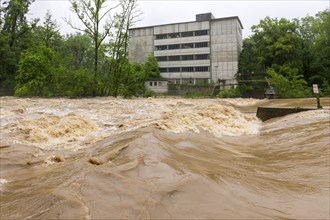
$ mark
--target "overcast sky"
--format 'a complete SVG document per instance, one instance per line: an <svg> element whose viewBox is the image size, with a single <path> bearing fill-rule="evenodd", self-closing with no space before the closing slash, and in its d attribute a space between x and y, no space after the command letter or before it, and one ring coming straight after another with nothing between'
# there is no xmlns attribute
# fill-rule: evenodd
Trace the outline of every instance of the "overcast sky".
<svg viewBox="0 0 330 220"><path fill-rule="evenodd" d="M259 23L259 21L267 16L288 19L305 17L307 14L314 15L318 12L330 8L329 0L277 0L273 1L267 0L257 0L253 1L247 0L214 0L210 1L196 0L192 1L186 0L138 0L139 9L143 12L142 19L134 27L148 26L162 24L179 22L194 21L196 14L211 12L216 18L235 16L239 16L244 28L243 33L243 38L248 37L251 33L251 26ZM74 32L63 20L62 17L71 17L73 21L77 21L75 16L70 10L70 4L68 0L37 0L30 6L29 18L39 18L43 19L48 9L60 26L60 31L63 33Z"/></svg>

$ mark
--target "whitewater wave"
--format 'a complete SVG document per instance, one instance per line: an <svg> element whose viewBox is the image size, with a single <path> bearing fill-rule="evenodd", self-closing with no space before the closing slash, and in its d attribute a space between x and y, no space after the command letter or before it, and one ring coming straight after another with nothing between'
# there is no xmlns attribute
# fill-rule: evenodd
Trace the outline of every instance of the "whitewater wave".
<svg viewBox="0 0 330 220"><path fill-rule="evenodd" d="M190 131L198 133L202 130L208 131L218 137L225 135L236 136L254 134L258 133L260 126L260 122L254 115L242 113L237 109L230 102L224 101L219 102L212 100L204 100L202 106L200 100L168 99L137 99L129 100L109 98L101 98L97 99L86 99L78 100L62 99L47 101L43 99L34 99L24 100L20 102L11 100L11 104L3 107L1 112L1 131L4 135L4 137L13 136L12 143L18 143L32 145L45 149L61 149L78 150L89 146L109 136L116 134L120 134L149 126L153 126L171 132L177 133ZM248 100L243 104L245 105L249 102L256 102L252 100Z"/></svg>
<svg viewBox="0 0 330 220"><path fill-rule="evenodd" d="M178 110L173 110L169 112L164 113L159 121L155 122L155 125L159 128L164 130L168 130L176 133L188 131L192 131L199 134L201 128L219 137L226 135L237 136L245 134L255 134L259 132L260 124L257 118L253 116L246 115L233 108L233 107L217 105L207 105L209 106L198 107L192 108L190 107L184 111Z"/></svg>
<svg viewBox="0 0 330 220"><path fill-rule="evenodd" d="M85 141L89 138L93 136L93 134L97 129L97 125L92 121L86 117L75 113L71 113L64 116L50 115L28 120L22 120L17 126L21 136L20 141L26 144L34 144L41 147L46 149L52 146L57 145L67 145L63 148L72 148L66 143L81 141ZM77 149L76 145L74 148Z"/></svg>

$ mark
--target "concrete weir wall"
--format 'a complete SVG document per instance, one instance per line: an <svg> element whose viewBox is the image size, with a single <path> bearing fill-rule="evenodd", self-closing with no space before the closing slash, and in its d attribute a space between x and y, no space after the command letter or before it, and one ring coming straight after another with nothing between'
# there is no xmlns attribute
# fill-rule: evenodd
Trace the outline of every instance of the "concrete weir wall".
<svg viewBox="0 0 330 220"><path fill-rule="evenodd" d="M284 116L290 114L296 113L304 111L312 110L316 110L316 108L292 108L266 107L258 107L256 116L263 121L264 121L268 120L272 118Z"/></svg>

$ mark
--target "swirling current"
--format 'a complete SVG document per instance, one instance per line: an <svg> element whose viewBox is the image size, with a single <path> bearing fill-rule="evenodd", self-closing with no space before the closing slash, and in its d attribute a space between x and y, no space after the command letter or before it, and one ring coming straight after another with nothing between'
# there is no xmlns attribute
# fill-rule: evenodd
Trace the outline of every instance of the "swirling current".
<svg viewBox="0 0 330 220"><path fill-rule="evenodd" d="M277 118L262 122L255 116L257 106L312 107L316 105L316 99L259 100L253 99L188 99L174 98L124 99L118 98L54 99L1 97L0 189L0 219L330 219L330 103L329 98L320 100L324 109L308 111Z"/></svg>

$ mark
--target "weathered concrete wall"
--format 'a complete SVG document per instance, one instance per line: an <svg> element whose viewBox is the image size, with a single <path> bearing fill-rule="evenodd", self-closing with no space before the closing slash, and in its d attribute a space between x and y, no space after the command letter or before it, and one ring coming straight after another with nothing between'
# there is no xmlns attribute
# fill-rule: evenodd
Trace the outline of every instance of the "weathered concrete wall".
<svg viewBox="0 0 330 220"><path fill-rule="evenodd" d="M173 61L157 62L159 63L159 67L169 67L167 66L174 67L182 67L199 66L209 66L210 64L210 60L189 60L187 61Z"/></svg>
<svg viewBox="0 0 330 220"><path fill-rule="evenodd" d="M264 121L268 120L272 118L284 116L290 114L296 113L304 111L313 110L317 110L314 108L284 108L266 107L258 107L257 113L256 116L263 121Z"/></svg>
<svg viewBox="0 0 330 220"><path fill-rule="evenodd" d="M241 49L242 43L241 27L238 19L234 17L235 18L225 19L224 20L218 19L211 22L211 64L212 62L211 71L212 79L215 83L219 79L229 81L235 81L235 75L238 69L238 61Z"/></svg>
<svg viewBox="0 0 330 220"><path fill-rule="evenodd" d="M208 47L203 47L205 48L200 48L186 49L182 49L164 50L159 50L154 52L155 56L170 56L179 55L196 54L201 54L210 53L210 48Z"/></svg>
<svg viewBox="0 0 330 220"><path fill-rule="evenodd" d="M173 33L180 32L192 31L199 30L205 30L210 28L209 23L209 21L204 21L200 22L192 22L180 23L164 25L156 26L154 28L154 33L157 34Z"/></svg>
<svg viewBox="0 0 330 220"><path fill-rule="evenodd" d="M166 81L162 81L164 80L159 81L155 80L156 81L146 81L145 84L146 88L151 90L155 92L156 93L166 93L168 90L168 82Z"/></svg>
<svg viewBox="0 0 330 220"><path fill-rule="evenodd" d="M196 79L205 78L209 78L209 72L196 72L188 74L184 72L172 72L168 73L161 73L161 75L163 78L170 79L187 79L191 78L193 79L198 78Z"/></svg>
<svg viewBox="0 0 330 220"><path fill-rule="evenodd" d="M185 96L194 93L198 92L202 92L210 95L212 94L213 86L206 85L204 86L189 85L177 84L170 84L168 90L168 95L179 96Z"/></svg>
<svg viewBox="0 0 330 220"><path fill-rule="evenodd" d="M154 38L153 29L152 27L150 28L146 28L134 29L130 31L129 51L129 60L133 62L142 63L146 61L147 56L153 52L154 50Z"/></svg>
<svg viewBox="0 0 330 220"><path fill-rule="evenodd" d="M211 40L209 35L204 35L202 36L185 37L179 38L162 39L158 39L154 41L155 46L158 45L175 44L190 43L203 42ZM195 48L198 49L200 48Z"/></svg>

